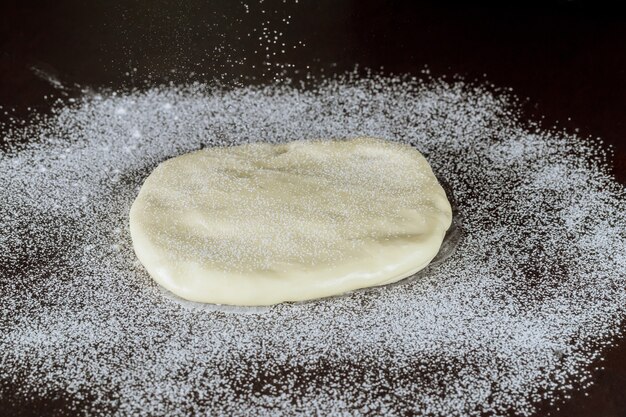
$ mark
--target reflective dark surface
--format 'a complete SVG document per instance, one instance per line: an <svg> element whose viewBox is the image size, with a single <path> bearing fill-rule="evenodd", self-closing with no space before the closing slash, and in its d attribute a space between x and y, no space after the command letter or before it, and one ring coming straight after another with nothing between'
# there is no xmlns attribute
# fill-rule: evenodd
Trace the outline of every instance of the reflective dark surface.
<svg viewBox="0 0 626 417"><path fill-rule="evenodd" d="M26 120L33 109L46 113L57 97L68 98L88 89L143 87L168 82L215 81L228 85L271 82L286 67L288 77L305 79L307 71L320 75L352 71L357 64L387 73L412 73L419 76L426 68L432 76L461 76L468 80L486 81L501 87L511 87L523 100L526 117L541 118L544 128L556 125L586 136L601 137L614 149L613 171L620 182L626 183L626 16L604 4L575 1L549 1L539 5L522 2L504 7L472 2L461 5L449 3L348 1L281 1L258 4L227 0L209 1L85 1L29 2L5 0L0 5L0 121ZM544 409L539 415L570 416L626 416L626 341L609 350L595 377L595 385L586 393L577 393L559 409ZM63 415L63 401L23 404L18 410L0 399L0 415ZM264 28L279 37L277 44L258 39Z"/></svg>

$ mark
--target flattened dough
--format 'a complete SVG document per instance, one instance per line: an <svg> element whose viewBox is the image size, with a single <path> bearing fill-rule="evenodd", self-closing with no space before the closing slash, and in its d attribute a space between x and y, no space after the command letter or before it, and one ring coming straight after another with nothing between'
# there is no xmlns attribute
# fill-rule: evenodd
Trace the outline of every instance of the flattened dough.
<svg viewBox="0 0 626 417"><path fill-rule="evenodd" d="M172 158L159 165L145 181L130 211L130 230L136 255L154 280L178 296L192 301L236 305L266 305L325 297L356 289L398 281L424 268L437 253L451 221L451 206L424 156L410 146L369 138L350 140L324 141L298 141L277 145L259 143L232 147L214 147Z"/></svg>

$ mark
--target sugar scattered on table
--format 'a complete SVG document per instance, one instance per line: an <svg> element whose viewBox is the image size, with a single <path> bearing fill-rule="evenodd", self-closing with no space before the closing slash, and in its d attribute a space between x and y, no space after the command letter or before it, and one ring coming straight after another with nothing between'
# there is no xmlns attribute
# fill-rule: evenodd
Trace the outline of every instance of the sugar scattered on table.
<svg viewBox="0 0 626 417"><path fill-rule="evenodd" d="M389 415L417 413L442 416L532 414L541 402L558 403L576 387L587 388L604 350L620 331L626 307L626 200L624 188L609 175L607 154L597 142L520 120L514 96L489 86L409 78L357 77L350 75L326 80L308 89L284 85L219 90L202 85L154 88L145 91L104 93L69 104L25 127L5 128L8 149L0 157L0 395L16 403L61 398L74 414L172 416L211 414L244 415ZM404 284L309 303L277 305L260 315L192 308L164 295L135 260L128 231L128 211L144 178L164 159L202 148L262 141L276 143L298 139L343 138L369 136L416 145L453 192L464 237L454 255Z"/></svg>

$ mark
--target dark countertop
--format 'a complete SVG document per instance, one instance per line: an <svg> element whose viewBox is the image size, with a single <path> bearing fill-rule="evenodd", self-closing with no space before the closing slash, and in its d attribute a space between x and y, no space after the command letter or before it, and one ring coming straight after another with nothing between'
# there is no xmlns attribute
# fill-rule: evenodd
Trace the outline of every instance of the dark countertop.
<svg viewBox="0 0 626 417"><path fill-rule="evenodd" d="M548 127L556 125L584 136L600 137L614 149L613 173L621 183L626 183L626 16L605 5L576 1L548 1L541 5L522 2L497 7L484 2L473 2L461 6L448 2L407 2L341 1L322 0L297 4L267 1L261 5L251 3L247 14L242 3L228 0L171 2L157 1L88 2L73 0L42 3L6 0L0 6L0 121L28 118L29 108L46 113L55 97L78 95L78 87L101 88L140 87L156 83L219 79L223 82L260 83L270 81L274 72L264 73L258 38L245 36L269 21L268 28L282 32L281 39L287 46L283 55L280 46L270 45L270 51L279 54L275 61L292 64L301 77L306 68L314 74L342 73L358 65L387 73L420 75L426 65L433 77L459 75L467 80L487 81L501 87L510 87L523 101L525 114ZM621 340L605 354L604 369L595 373L595 385L586 393L578 392L558 410L549 408L539 415L609 417L626 415L626 340ZM37 74L55 75L69 87L63 92ZM54 403L35 413L63 414ZM245 56L245 63L235 63Z"/></svg>

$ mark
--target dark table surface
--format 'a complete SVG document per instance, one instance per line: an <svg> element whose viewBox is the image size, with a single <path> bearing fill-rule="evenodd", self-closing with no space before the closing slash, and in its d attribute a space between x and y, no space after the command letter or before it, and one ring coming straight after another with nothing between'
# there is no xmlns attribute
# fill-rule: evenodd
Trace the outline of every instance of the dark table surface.
<svg viewBox="0 0 626 417"><path fill-rule="evenodd" d="M273 62L288 63L291 76L300 78L307 70L314 74L344 73L358 65L389 73L410 73L418 75L426 66L433 76L461 76L467 80L485 81L508 88L523 99L525 114L548 127L556 125L584 136L600 137L614 149L613 173L622 184L626 183L626 15L603 3L576 1L516 2L498 6L482 2L468 2L462 5L446 2L380 2L357 0L278 1L246 2L227 0L199 1L170 1L141 0L116 2L71 0L35 3L7 0L0 3L0 122L27 120L30 112L48 112L55 98L80 94L80 88L139 88L158 83L220 80L222 84L270 82L277 72L264 70L265 53L259 50L259 38L246 35L265 26L283 33L280 37L287 47L284 54L272 44ZM540 415L576 417L626 416L626 340L621 340L605 354L604 369L595 373L595 384L586 393L578 392L558 409L543 409ZM48 81L54 76L68 87L61 91ZM53 406L46 411L57 416L59 410ZM0 412L4 409L0 397Z"/></svg>

